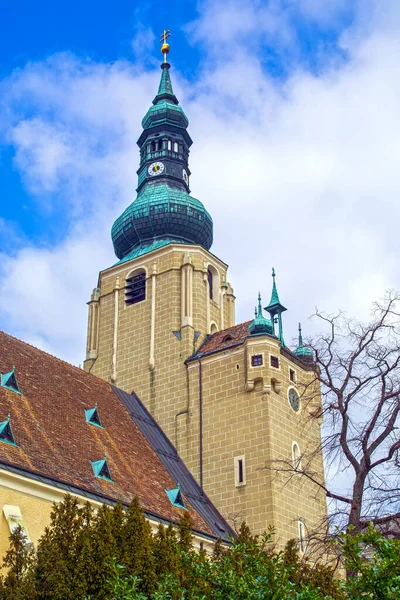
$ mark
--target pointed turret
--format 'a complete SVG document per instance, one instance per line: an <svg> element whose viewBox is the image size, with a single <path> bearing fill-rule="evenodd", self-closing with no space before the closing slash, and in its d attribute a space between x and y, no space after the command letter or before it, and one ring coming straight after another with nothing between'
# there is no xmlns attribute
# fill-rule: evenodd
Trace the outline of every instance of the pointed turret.
<svg viewBox="0 0 400 600"><path fill-rule="evenodd" d="M299 323L298 332L299 330L298 345L298 346L294 352L294 353L297 357L302 359L305 360L312 360L313 356L312 349L308 347L304 346L303 342L302 333L301 323Z"/></svg>
<svg viewBox="0 0 400 600"><path fill-rule="evenodd" d="M161 78L157 94L153 101L153 105L155 105L163 100L169 100L177 105L179 104L178 100L174 94L171 80L169 72L170 66L169 62L164 62L161 66L162 71Z"/></svg>
<svg viewBox="0 0 400 600"><path fill-rule="evenodd" d="M170 64L166 61L170 48L167 42L170 33L165 30L161 40L164 60L161 66L162 71L157 95L142 121L143 131L138 141L140 149L140 162L138 172L137 197L134 201L113 224L111 233L116 255L122 260L128 260L157 248L173 243L178 243L199 245L209 250L213 240L213 220L201 202L190 195L189 181L191 173L189 167L189 151L192 141L187 130L189 122L174 93L170 76Z"/></svg>
<svg viewBox="0 0 400 600"><path fill-rule="evenodd" d="M282 318L281 316L283 312L287 310L281 303L279 297L275 279L276 275L273 267L272 272L273 284L271 298L269 305L264 309L270 314L273 325L273 332L275 335L275 323L278 322L278 337L282 345L285 346L284 338L283 335Z"/></svg>
<svg viewBox="0 0 400 600"><path fill-rule="evenodd" d="M273 335L273 326L272 322L263 316L262 310L261 296L259 292L258 297L258 311L256 307L255 314L255 318L249 325L248 329L251 335L260 334L264 334Z"/></svg>

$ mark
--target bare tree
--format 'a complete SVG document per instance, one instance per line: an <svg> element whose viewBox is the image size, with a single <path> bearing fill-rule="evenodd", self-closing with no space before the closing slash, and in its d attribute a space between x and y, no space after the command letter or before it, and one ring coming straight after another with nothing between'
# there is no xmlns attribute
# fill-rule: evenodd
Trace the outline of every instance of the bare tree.
<svg viewBox="0 0 400 600"><path fill-rule="evenodd" d="M326 483L318 479L312 468L313 457L321 448L314 449L294 464L289 461L279 461L268 468L288 474L300 474L313 483L318 490L323 489L329 501L330 519L344 529L351 525L359 532L368 522L400 532L400 438L399 433L400 389L400 295L393 292L387 292L383 300L374 304L370 322L364 323L347 318L343 313L327 316L317 312L315 317L321 320L327 331L306 345L313 349L314 363L314 380L303 389L303 401L308 407L307 418L323 418L322 435L322 449L325 461ZM321 391L321 404L315 402L316 383Z"/></svg>

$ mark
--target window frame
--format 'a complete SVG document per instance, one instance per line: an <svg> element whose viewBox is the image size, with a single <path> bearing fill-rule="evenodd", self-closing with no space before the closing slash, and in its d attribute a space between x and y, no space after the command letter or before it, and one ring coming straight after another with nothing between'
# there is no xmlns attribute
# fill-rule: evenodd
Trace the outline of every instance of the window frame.
<svg viewBox="0 0 400 600"><path fill-rule="evenodd" d="M257 368L261 366L264 366L264 353L258 353L256 354L252 354L250 358L250 364L251 368ZM253 364L253 359L255 359L256 358L260 358L261 360L262 361L258 364Z"/></svg>
<svg viewBox="0 0 400 600"><path fill-rule="evenodd" d="M124 297L124 302L125 308L129 307L133 305L141 303L147 299L147 272L145 268L141 267L130 272L125 276ZM143 276L143 281L144 295L138 299L134 299L132 302L132 298L129 298L128 294L128 290L132 287L132 283L128 285L128 281L135 279L133 278Z"/></svg>
<svg viewBox="0 0 400 600"><path fill-rule="evenodd" d="M239 455L234 458L234 479L235 487L239 488L245 486L247 482L246 479L246 466L245 455Z"/></svg>
<svg viewBox="0 0 400 600"><path fill-rule="evenodd" d="M279 357L273 354L270 354L270 367L277 370L280 370L280 362ZM272 359L276 359L278 366L274 366L272 363Z"/></svg>
<svg viewBox="0 0 400 600"><path fill-rule="evenodd" d="M304 554L306 550L306 544L305 533L306 533L305 529L305 525L303 520L299 519L297 522L298 526L298 528L299 550L300 554Z"/></svg>

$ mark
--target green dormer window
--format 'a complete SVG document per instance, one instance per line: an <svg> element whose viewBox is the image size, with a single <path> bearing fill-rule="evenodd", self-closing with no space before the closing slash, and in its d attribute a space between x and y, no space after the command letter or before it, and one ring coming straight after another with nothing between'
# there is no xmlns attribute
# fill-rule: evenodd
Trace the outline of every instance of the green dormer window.
<svg viewBox="0 0 400 600"><path fill-rule="evenodd" d="M94 425L98 427L103 428L103 427L100 420L99 414L97 408L97 402L95 406L95 407L91 409L85 409L85 413L86 421L90 424Z"/></svg>
<svg viewBox="0 0 400 600"><path fill-rule="evenodd" d="M4 421L0 422L0 442L3 442L16 446L16 445L10 422L10 415L8 415L8 418Z"/></svg>
<svg viewBox="0 0 400 600"><path fill-rule="evenodd" d="M186 509L182 494L180 490L180 485L178 482L178 487L170 490L165 490L166 493L172 505L177 507L180 508Z"/></svg>
<svg viewBox="0 0 400 600"><path fill-rule="evenodd" d="M9 372L5 374L1 374L1 378L0 384L1 386L11 390L20 394L22 394L21 393L16 377L15 372L15 368L13 367L12 371Z"/></svg>
<svg viewBox="0 0 400 600"><path fill-rule="evenodd" d="M110 472L107 462L106 455L103 456L105 457L101 460L95 461L91 461L92 468L94 473L96 477L112 482L113 481Z"/></svg>

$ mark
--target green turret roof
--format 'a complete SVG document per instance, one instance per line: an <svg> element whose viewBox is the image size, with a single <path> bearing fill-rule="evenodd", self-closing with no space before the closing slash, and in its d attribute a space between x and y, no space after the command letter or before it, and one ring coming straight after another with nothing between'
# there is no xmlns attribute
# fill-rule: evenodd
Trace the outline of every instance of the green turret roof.
<svg viewBox="0 0 400 600"><path fill-rule="evenodd" d="M287 310L281 303L279 297L275 279L276 275L273 267L272 271L273 283L271 298L269 305L264 309L269 312L272 318L276 314L281 313Z"/></svg>
<svg viewBox="0 0 400 600"><path fill-rule="evenodd" d="M299 358L301 358L312 359L313 357L312 349L304 346L303 342L301 325L299 322L299 337L298 346L294 352L295 355Z"/></svg>
<svg viewBox="0 0 400 600"><path fill-rule="evenodd" d="M170 66L169 63L164 63L161 65L162 73L157 95L156 96L153 101L154 105L162 100L167 99L178 105L178 101L174 93L170 76L169 71Z"/></svg>
<svg viewBox="0 0 400 600"><path fill-rule="evenodd" d="M258 297L258 312L256 308L255 318L248 327L249 332L251 335L260 334L264 334L273 335L273 326L272 322L263 316L262 310L261 296L259 292Z"/></svg>

